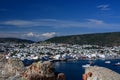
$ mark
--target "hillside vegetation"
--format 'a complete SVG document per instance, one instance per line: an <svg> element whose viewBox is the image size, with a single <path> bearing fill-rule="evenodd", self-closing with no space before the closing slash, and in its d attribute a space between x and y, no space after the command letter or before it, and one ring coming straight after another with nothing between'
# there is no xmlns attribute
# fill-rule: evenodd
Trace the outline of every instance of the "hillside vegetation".
<svg viewBox="0 0 120 80"><path fill-rule="evenodd" d="M67 36L55 37L51 38L47 40L44 41L48 42L57 43L61 43L76 44L81 44L79 45L88 44L94 45L107 46L120 46L120 32L113 32L109 33L100 33L90 34L76 35Z"/></svg>

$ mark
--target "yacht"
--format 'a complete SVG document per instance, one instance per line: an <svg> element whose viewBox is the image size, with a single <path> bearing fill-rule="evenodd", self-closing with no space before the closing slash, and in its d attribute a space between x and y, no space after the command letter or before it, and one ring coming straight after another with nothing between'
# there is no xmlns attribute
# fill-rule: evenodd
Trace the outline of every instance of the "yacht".
<svg viewBox="0 0 120 80"><path fill-rule="evenodd" d="M110 64L112 62L110 61L105 61L106 64Z"/></svg>
<svg viewBox="0 0 120 80"><path fill-rule="evenodd" d="M120 62L114 64L117 66L120 66Z"/></svg>
<svg viewBox="0 0 120 80"><path fill-rule="evenodd" d="M82 65L83 68L88 67L90 67L90 64L89 64Z"/></svg>

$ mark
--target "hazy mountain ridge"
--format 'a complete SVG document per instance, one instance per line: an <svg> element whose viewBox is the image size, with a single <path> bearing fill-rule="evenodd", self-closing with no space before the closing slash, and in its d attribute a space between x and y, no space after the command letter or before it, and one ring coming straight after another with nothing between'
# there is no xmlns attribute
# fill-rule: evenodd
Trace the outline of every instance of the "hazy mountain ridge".
<svg viewBox="0 0 120 80"><path fill-rule="evenodd" d="M51 38L47 40L44 41L48 42L57 43L61 43L76 44L81 44L79 45L88 44L96 45L105 46L119 46L120 44L120 32L110 32L108 33L98 33L90 34L76 35L67 36L55 37Z"/></svg>
<svg viewBox="0 0 120 80"><path fill-rule="evenodd" d="M34 41L29 40L25 39L13 38L0 38L0 43L8 42L21 43L34 43Z"/></svg>

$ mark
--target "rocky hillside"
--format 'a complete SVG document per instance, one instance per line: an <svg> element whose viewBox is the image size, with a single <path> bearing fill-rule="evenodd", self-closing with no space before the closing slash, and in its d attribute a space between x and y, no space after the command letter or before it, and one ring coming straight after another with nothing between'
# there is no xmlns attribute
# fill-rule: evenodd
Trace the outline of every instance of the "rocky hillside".
<svg viewBox="0 0 120 80"><path fill-rule="evenodd" d="M8 42L19 43L34 43L34 41L24 39L12 38L0 38L0 43Z"/></svg>
<svg viewBox="0 0 120 80"><path fill-rule="evenodd" d="M81 44L79 45L88 44L96 45L105 46L112 46L117 45L115 46L120 46L120 32L112 32L110 33L102 33L90 34L76 35L66 36L56 37L46 40L46 42L58 43L62 43L75 44Z"/></svg>
<svg viewBox="0 0 120 80"><path fill-rule="evenodd" d="M120 80L120 74L117 73L107 68L95 66L92 66L85 69L85 74L83 74L82 78L83 76L83 80Z"/></svg>

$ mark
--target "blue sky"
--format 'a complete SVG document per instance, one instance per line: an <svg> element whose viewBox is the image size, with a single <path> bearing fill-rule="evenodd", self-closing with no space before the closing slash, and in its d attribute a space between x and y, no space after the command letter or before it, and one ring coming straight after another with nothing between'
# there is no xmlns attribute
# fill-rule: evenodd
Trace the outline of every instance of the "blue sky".
<svg viewBox="0 0 120 80"><path fill-rule="evenodd" d="M80 34L95 33L112 32L116 32L120 31L120 0L0 0L0 37L14 37L28 39L37 41L47 39L55 36L70 35Z"/></svg>

